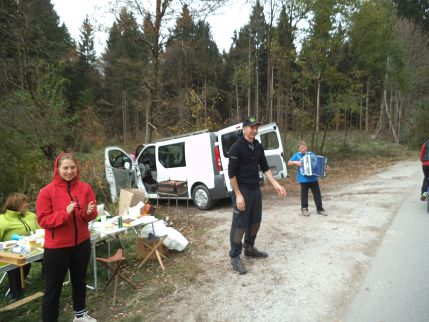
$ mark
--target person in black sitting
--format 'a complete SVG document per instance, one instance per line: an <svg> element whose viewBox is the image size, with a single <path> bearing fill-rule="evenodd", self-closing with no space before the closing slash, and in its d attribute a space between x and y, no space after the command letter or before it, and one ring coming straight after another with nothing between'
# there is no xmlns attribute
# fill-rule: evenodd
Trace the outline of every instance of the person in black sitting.
<svg viewBox="0 0 429 322"><path fill-rule="evenodd" d="M244 247L246 256L256 258L264 258L269 257L267 253L260 251L254 246L256 237L261 223L262 213L262 202L261 191L259 185L259 166L279 196L286 196L286 191L274 178L268 165L262 145L255 139L260 124L254 117L250 117L243 122L243 136L238 138L236 142L232 145L229 151L229 165L228 172L233 190L232 200L233 208L233 215L230 236L230 242L231 248L229 252L232 268L241 274L245 274L247 271L240 259L242 247L242 240L244 235Z"/></svg>

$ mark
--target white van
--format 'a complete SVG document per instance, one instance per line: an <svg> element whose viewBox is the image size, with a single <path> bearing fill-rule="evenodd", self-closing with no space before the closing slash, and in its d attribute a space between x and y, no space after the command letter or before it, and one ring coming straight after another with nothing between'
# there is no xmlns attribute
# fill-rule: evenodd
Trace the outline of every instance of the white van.
<svg viewBox="0 0 429 322"><path fill-rule="evenodd" d="M112 201L117 202L120 188L138 188L143 190L150 199L163 198L158 192L158 183L168 180L186 181L188 194L178 199L192 199L197 208L206 210L211 208L217 200L229 197L232 192L228 175L228 151L239 135L242 135L242 125L241 123L216 132L200 131L164 139L152 144L145 145L142 149L138 149L135 158L119 147L114 146L105 148L105 167L106 177L110 187ZM269 166L275 178L285 178L287 173L282 143L278 127L275 123L260 126L257 138L263 145Z"/></svg>

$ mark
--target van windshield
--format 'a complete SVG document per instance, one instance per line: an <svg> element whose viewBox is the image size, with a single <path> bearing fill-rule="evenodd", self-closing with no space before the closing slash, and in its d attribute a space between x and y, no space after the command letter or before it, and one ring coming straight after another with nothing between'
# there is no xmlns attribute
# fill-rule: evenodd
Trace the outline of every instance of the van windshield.
<svg viewBox="0 0 429 322"><path fill-rule="evenodd" d="M227 133L222 135L221 139L223 150L224 157L227 158L229 157L229 151L231 147L235 142L238 138L238 137L242 136L242 130L240 129L235 131Z"/></svg>

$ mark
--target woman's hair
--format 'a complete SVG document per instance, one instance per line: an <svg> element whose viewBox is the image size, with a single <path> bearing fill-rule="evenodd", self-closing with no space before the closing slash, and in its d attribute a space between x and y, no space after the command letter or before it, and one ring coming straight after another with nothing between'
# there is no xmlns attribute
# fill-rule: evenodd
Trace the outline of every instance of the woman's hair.
<svg viewBox="0 0 429 322"><path fill-rule="evenodd" d="M299 140L297 144L298 149L300 146L306 146L306 144L304 140Z"/></svg>
<svg viewBox="0 0 429 322"><path fill-rule="evenodd" d="M28 197L25 195L21 193L11 193L13 194L9 195L4 204L2 209L2 213L6 212L6 210L18 211L20 207L24 204L28 202Z"/></svg>
<svg viewBox="0 0 429 322"><path fill-rule="evenodd" d="M73 154L68 152L69 153L64 153L58 160L58 169L61 165L62 161L67 160L71 160L75 163L77 168L79 169L79 164L76 158Z"/></svg>

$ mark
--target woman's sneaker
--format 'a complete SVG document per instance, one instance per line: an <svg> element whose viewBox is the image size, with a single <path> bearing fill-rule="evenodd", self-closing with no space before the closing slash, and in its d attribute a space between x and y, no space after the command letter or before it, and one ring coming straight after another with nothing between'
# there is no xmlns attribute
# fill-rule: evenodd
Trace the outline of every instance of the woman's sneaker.
<svg viewBox="0 0 429 322"><path fill-rule="evenodd" d="M420 197L421 202L422 201L426 201L427 197L427 192L423 192Z"/></svg>
<svg viewBox="0 0 429 322"><path fill-rule="evenodd" d="M324 216L327 216L327 214L325 210L320 210L316 212L318 213L317 214Z"/></svg>
<svg viewBox="0 0 429 322"><path fill-rule="evenodd" d="M309 212L307 208L302 208L301 210L301 214L304 216L309 216Z"/></svg>
<svg viewBox="0 0 429 322"><path fill-rule="evenodd" d="M96 322L98 321L87 314L89 313L85 312L83 316L78 318L78 317L74 316L76 317L73 319L73 322Z"/></svg>

